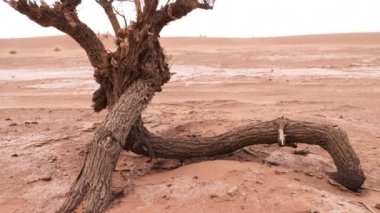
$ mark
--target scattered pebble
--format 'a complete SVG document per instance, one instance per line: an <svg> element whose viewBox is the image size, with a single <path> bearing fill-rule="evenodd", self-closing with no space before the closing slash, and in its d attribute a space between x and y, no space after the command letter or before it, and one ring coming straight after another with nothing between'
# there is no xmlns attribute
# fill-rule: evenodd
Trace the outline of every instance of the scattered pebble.
<svg viewBox="0 0 380 213"><path fill-rule="evenodd" d="M294 149L293 154L298 155L306 156L307 155L311 153L310 151L306 150L295 150Z"/></svg>
<svg viewBox="0 0 380 213"><path fill-rule="evenodd" d="M307 176L314 177L315 175L313 173L309 172L305 172L303 173Z"/></svg>
<svg viewBox="0 0 380 213"><path fill-rule="evenodd" d="M51 181L52 179L52 177L48 176L40 178L41 181Z"/></svg>
<svg viewBox="0 0 380 213"><path fill-rule="evenodd" d="M210 195L210 199L214 199L220 197L218 195L212 194Z"/></svg>
<svg viewBox="0 0 380 213"><path fill-rule="evenodd" d="M199 179L198 176L193 176L193 179Z"/></svg>
<svg viewBox="0 0 380 213"><path fill-rule="evenodd" d="M275 174L278 175L282 175L286 173L287 172L283 171L275 170Z"/></svg>
<svg viewBox="0 0 380 213"><path fill-rule="evenodd" d="M294 177L294 180L298 181L302 181L298 178Z"/></svg>
<svg viewBox="0 0 380 213"><path fill-rule="evenodd" d="M10 121L12 119L8 117L9 118L5 118L6 121Z"/></svg>
<svg viewBox="0 0 380 213"><path fill-rule="evenodd" d="M10 156L12 157L18 157L18 154L15 153Z"/></svg>
<svg viewBox="0 0 380 213"><path fill-rule="evenodd" d="M375 208L380 209L380 203L377 203L375 206Z"/></svg>
<svg viewBox="0 0 380 213"><path fill-rule="evenodd" d="M8 126L17 126L17 123L12 123Z"/></svg>
<svg viewBox="0 0 380 213"><path fill-rule="evenodd" d="M237 193L238 189L238 187L236 186L232 187L227 193L229 196L233 196Z"/></svg>

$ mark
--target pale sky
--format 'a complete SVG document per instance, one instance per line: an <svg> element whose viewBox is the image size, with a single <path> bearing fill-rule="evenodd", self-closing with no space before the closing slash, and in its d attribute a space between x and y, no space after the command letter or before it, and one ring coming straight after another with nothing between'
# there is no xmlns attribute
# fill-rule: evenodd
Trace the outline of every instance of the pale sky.
<svg viewBox="0 0 380 213"><path fill-rule="evenodd" d="M211 37L265 37L295 35L318 34L335 33L358 32L380 32L380 0L217 0L213 11L197 10L180 20L174 22L165 28L161 34L163 36L196 36L205 35ZM36 36L59 35L63 33L51 28L42 28L17 12L0 0L0 38L34 37ZM78 9L81 19L93 29L97 32L112 32L112 29L101 8L96 4L94 0L82 0L82 4ZM127 12L130 17L134 17L132 12L129 8ZM53 0L48 0L45 2L53 2ZM128 4L131 8L134 5Z"/></svg>

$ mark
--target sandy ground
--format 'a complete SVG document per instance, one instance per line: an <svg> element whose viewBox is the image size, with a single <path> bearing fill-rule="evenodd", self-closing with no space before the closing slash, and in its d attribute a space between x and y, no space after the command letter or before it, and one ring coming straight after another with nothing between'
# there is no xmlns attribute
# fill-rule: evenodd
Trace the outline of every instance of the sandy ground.
<svg viewBox="0 0 380 213"><path fill-rule="evenodd" d="M162 43L171 59L173 78L155 98L143 115L145 123L152 131L167 135L214 135L238 126L261 120L268 120L283 116L315 122L337 124L347 131L353 146L359 156L367 178L364 187L380 188L380 82L380 33L329 35L256 39L163 38ZM91 93L97 87L92 77L92 71L84 52L68 37L51 37L30 39L4 39L0 41L0 212L53 212L60 206L67 191L78 173L84 157L84 148L107 112L95 113L91 110ZM114 201L108 212L370 212L363 204L378 212L375 205L380 203L380 192L366 189L356 194L342 190L330 184L324 172L335 170L333 161L325 151L318 147L300 145L298 150L308 150L310 154L303 156L294 154L291 148L272 146L250 146L251 154L241 150L229 155L208 159L195 159L182 162L160 159L161 165L158 169L150 170L149 158L123 152L114 175L114 186L116 191L123 191L124 195ZM103 38L108 48L113 49L112 39ZM8 54L13 49L17 54Z"/></svg>

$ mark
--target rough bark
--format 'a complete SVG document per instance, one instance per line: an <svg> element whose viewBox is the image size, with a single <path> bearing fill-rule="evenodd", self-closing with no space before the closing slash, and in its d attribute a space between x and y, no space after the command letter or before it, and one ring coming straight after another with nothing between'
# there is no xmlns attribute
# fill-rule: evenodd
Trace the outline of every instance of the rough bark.
<svg viewBox="0 0 380 213"><path fill-rule="evenodd" d="M149 84L140 80L132 84L126 93L121 96L118 102L102 124L95 133L93 140L89 145L87 149L87 153L83 167L77 179L72 187L64 204L58 212L73 212L80 203L86 194L88 194L88 212L103 212L112 199L112 193L111 189L112 183L112 174L120 152L131 128L140 116L142 111L153 96L154 92Z"/></svg>
<svg viewBox="0 0 380 213"><path fill-rule="evenodd" d="M128 139L130 141L124 149L130 150L137 154L149 156L149 150L145 144L150 144L156 156L164 158L171 158L180 159L215 156L233 152L234 151L247 146L259 144L273 144L277 143L280 146L289 146L293 147L298 143L302 143L319 146L326 150L332 157L337 168L337 172L329 174L333 179L347 188L354 191L358 190L362 185L365 179L359 160L350 144L346 133L336 126L317 124L300 121L295 121L282 118L271 121L263 122L248 125L234 129L213 137L194 137L172 138L158 136L150 132L143 126L141 122L133 127ZM279 131L282 128L284 135L284 144L281 143Z"/></svg>

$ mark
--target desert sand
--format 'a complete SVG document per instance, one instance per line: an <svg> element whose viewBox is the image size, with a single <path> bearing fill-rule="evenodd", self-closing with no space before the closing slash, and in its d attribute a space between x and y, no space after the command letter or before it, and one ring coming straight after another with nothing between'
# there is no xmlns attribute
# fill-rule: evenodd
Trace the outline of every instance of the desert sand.
<svg viewBox="0 0 380 213"><path fill-rule="evenodd" d="M380 189L380 33L363 33L268 38L227 39L219 38L162 38L161 42L170 58L172 78L155 97L143 115L145 124L154 132L167 135L201 136L211 136L248 123L269 120L284 116L288 118L313 122L337 124L346 131L359 157L367 179L363 187ZM108 112L94 113L91 108L91 94L98 87L92 77L93 72L84 52L73 40L65 36L52 37L19 39L0 39L0 212L54 212L61 204L67 191L79 172L84 156L85 145L89 142L95 129ZM319 147L300 145L296 150L306 150L306 155L295 154L293 148L281 148L276 145L258 145L224 156L206 159L196 159L183 161L159 159L160 167L152 169L148 158L124 152L119 160L114 176L114 190L124 194L113 202L107 212L371 212L365 206L369 206L374 212L380 212L375 206L380 203L380 192L368 189L353 193L330 184L326 172L335 170L334 164L328 153ZM112 38L103 37L108 49L114 48Z"/></svg>

